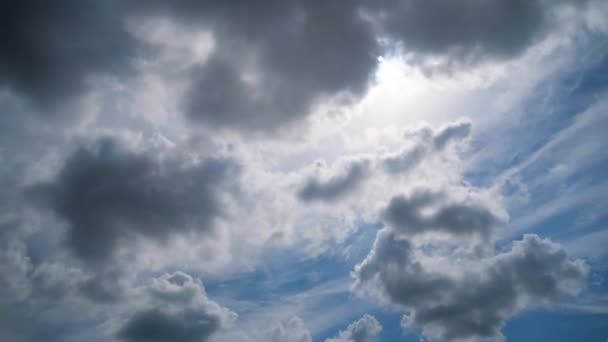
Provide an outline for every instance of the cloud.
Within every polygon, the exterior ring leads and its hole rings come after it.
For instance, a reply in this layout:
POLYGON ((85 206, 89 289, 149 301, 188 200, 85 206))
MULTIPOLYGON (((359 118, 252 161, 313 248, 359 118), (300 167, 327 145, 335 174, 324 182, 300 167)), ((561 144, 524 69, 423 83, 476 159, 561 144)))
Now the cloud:
POLYGON ((326 339, 325 342, 371 342, 382 331, 382 327, 375 317, 368 314, 366 314, 358 320, 352 323, 344 330, 339 332, 338 337, 326 339))
POLYGON ((99 2, 95 1, 61 0, 51 5, 30 0, 8 3, 3 9, 0 19, 5 25, 0 36, 3 43, 0 49, 0 85, 5 86, 26 99, 45 115, 56 114, 64 102, 76 99, 89 89, 91 78, 98 76, 122 77, 132 71, 132 59, 139 48, 139 43, 126 30, 116 1, 99 2))
POLYGON ((430 232, 442 232, 454 235, 468 235, 477 234, 485 238, 490 234, 493 223, 499 222, 499 218, 483 206, 473 203, 458 203, 442 204, 444 194, 420 190, 408 197, 398 196, 392 198, 383 213, 384 219, 394 230, 407 235, 412 235, 430 232), (439 205, 432 213, 424 215, 423 210, 439 205))
POLYGON ((505 321, 521 310, 531 305, 547 303, 565 296, 577 294, 583 286, 588 267, 581 261, 569 259, 565 251, 560 245, 534 235, 525 235, 522 240, 514 242, 510 250, 477 261, 471 267, 454 262, 450 267, 458 269, 458 277, 430 269, 417 255, 415 247, 411 242, 388 228, 378 232, 373 248, 364 261, 357 266, 354 273, 356 290, 409 310, 402 323, 405 328, 420 327, 424 335, 431 341, 462 340, 481 338, 499 338, 505 321))
POLYGON ((354 160, 340 160, 337 164, 345 170, 335 171, 333 175, 324 180, 314 177, 309 177, 305 183, 297 192, 297 197, 300 201, 307 202, 317 201, 332 202, 344 197, 359 188, 368 177, 372 176, 372 172, 376 170, 379 165, 390 175, 396 175, 413 169, 426 159, 445 150, 449 144, 465 139, 470 135, 472 124, 468 121, 457 121, 444 126, 436 131, 429 128, 425 128, 406 135, 408 139, 413 141, 412 146, 396 154, 386 156, 380 155, 354 160))
POLYGON ((393 156, 386 157, 383 161, 384 166, 386 170, 390 173, 395 174, 411 170, 412 169, 421 163, 428 154, 429 153, 425 146, 421 145, 417 145, 398 154, 393 156))
POLYGON ((313 340, 310 332, 301 318, 297 316, 292 316, 285 319, 272 323, 269 327, 257 326, 247 331, 230 331, 216 335, 213 339, 214 342, 252 342, 256 341, 275 342, 312 342, 313 340))
POLYGON ((121 340, 132 342, 176 341, 191 342, 197 342, 204 341, 214 332, 219 329, 219 322, 217 318, 209 315, 204 312, 189 310, 173 316, 154 309, 136 314, 122 329, 118 335, 121 340))
POLYGON ((446 147, 446 145, 452 141, 457 140, 461 140, 469 136, 471 132, 472 124, 467 121, 463 121, 459 122, 453 123, 442 128, 437 132, 435 134, 433 138, 433 142, 436 148, 440 150, 446 147))
POLYGON ((88 262, 94 263, 107 261, 124 240, 130 240, 134 237, 144 237, 165 242, 173 233, 200 232, 210 232, 215 219, 223 214, 219 196, 224 185, 235 180, 238 174, 238 168, 232 161, 221 159, 207 159, 196 163, 185 160, 158 159, 146 153, 129 151, 113 139, 102 139, 91 148, 80 148, 68 158, 57 176, 51 182, 34 186, 30 191, 68 224, 67 244, 77 256, 88 262))
POLYGON ((546 34, 547 27, 551 24, 551 11, 558 5, 554 3, 540 0, 527 1, 519 0, 507 3, 497 0, 477 2, 456 3, 448 1, 427 2, 414 0, 410 1, 395 1, 390 0, 376 2, 368 5, 372 14, 382 27, 382 32, 404 44, 404 51, 425 55, 449 55, 455 61, 463 62, 490 59, 503 59, 517 55, 526 49, 532 42, 546 34))
MULTIPOLYGON (((518 55, 535 42, 546 36, 554 23, 554 12, 569 3, 538 0, 505 3, 498 0, 464 3, 384 0, 375 2, 351 1, 320 2, 267 0, 262 3, 176 0, 164 1, 106 2, 63 0, 51 7, 29 0, 9 5, 0 18, 7 25, 1 36, 6 43, 0 50, 0 82, 44 113, 58 112, 59 105, 87 93, 94 78, 108 77, 122 79, 142 71, 135 67, 135 61, 152 60, 159 52, 133 33, 129 25, 138 19, 149 17, 166 18, 183 26, 211 32, 215 43, 209 58, 189 67, 184 75, 189 89, 179 101, 187 117, 209 126, 251 131, 277 131, 279 127, 306 117, 320 104, 337 97, 347 103, 364 95, 373 79, 378 57, 398 44, 406 55, 414 55, 414 63, 425 64, 429 58, 442 57, 447 65, 469 65, 482 61, 510 58, 518 55)), ((184 61, 191 60, 191 56, 183 56, 184 61)))
POLYGON ((209 337, 218 331, 230 325, 236 318, 236 314, 212 301, 207 296, 202 283, 184 272, 177 272, 170 274, 165 274, 152 280, 151 284, 141 289, 149 298, 148 308, 140 310, 131 316, 117 332, 117 336, 120 340, 128 342, 152 341, 172 341, 195 342, 207 341, 209 337))
POLYGON ((332 178, 324 182, 320 181, 315 178, 310 178, 302 188, 298 191, 297 196, 300 200, 305 202, 316 201, 333 201, 355 190, 365 178, 370 162, 365 160, 350 163, 347 167, 345 174, 333 176, 332 178))
POLYGON ((448 124, 442 127, 438 130, 433 130, 429 128, 424 128, 415 132, 406 134, 406 138, 416 138, 415 143, 410 147, 397 154, 382 158, 382 162, 386 171, 393 174, 403 173, 411 170, 423 162, 427 158, 436 153, 443 151, 451 144, 462 140, 470 136, 472 127, 472 123, 468 121, 457 121, 448 124))
POLYGON ((264 340, 270 342, 312 342, 312 338, 303 321, 298 316, 293 316, 281 322, 264 333, 266 337, 264 340))

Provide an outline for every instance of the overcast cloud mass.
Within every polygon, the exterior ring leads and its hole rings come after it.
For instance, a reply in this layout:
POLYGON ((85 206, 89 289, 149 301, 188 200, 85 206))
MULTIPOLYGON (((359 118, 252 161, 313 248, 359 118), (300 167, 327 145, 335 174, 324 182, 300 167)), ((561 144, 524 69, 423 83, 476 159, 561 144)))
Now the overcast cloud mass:
POLYGON ((0 197, 0 341, 195 342, 555 341, 606 341, 608 337, 608 187, 605 131, 608 127, 608 3, 601 0, 378 0, 149 1, 25 0, 5 2, 0 11, 0 197))

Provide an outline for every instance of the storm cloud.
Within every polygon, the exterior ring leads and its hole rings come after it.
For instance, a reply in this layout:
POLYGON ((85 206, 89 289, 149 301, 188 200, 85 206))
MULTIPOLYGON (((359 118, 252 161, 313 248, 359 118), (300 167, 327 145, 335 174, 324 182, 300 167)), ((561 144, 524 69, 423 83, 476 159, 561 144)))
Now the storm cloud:
POLYGON ((116 140, 104 139, 89 148, 80 148, 68 158, 56 178, 49 183, 35 186, 30 191, 57 215, 68 223, 67 240, 68 245, 75 255, 88 262, 103 262, 110 258, 120 243, 135 237, 143 237, 161 241, 169 239, 172 234, 183 232, 211 232, 215 219, 222 214, 219 196, 223 186, 236 179, 239 169, 232 161, 220 159, 209 159, 197 162, 161 160, 147 154, 134 152, 124 148, 116 140))

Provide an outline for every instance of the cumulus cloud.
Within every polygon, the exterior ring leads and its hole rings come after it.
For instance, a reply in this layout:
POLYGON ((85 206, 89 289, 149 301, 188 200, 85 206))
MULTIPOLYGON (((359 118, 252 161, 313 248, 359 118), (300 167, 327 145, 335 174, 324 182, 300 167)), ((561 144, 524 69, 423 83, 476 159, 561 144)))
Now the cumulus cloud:
POLYGON ((339 332, 338 337, 326 339, 325 342, 369 342, 374 341, 374 338, 382 331, 382 327, 375 317, 368 314, 366 314, 358 320, 352 323, 344 330, 339 332))
POLYGON ((469 269, 454 262, 451 267, 460 269, 457 277, 428 268, 423 261, 418 259, 412 242, 386 227, 378 232, 373 248, 364 261, 357 266, 354 273, 356 290, 375 296, 385 302, 400 306, 409 310, 402 323, 406 327, 419 327, 427 338, 433 341, 474 339, 479 338, 496 338, 502 336, 500 331, 506 320, 527 306, 547 303, 565 296, 577 294, 582 288, 587 271, 586 265, 580 260, 571 260, 560 245, 534 235, 526 235, 522 240, 514 242, 510 250, 502 252, 481 260, 469 269))
POLYGON ((456 235, 468 235, 477 234, 484 237, 489 236, 493 224, 500 220, 490 210, 480 204, 472 203, 454 203, 442 204, 444 194, 420 190, 407 197, 397 196, 391 199, 388 206, 384 211, 383 216, 386 222, 397 231, 409 235, 413 235, 428 232, 441 232, 456 235), (423 209, 432 209, 436 205, 440 206, 429 214, 424 214, 423 209))
POLYGON ((148 295, 146 308, 140 310, 131 316, 117 332, 117 336, 120 340, 129 342, 152 341, 173 341, 196 342, 207 341, 209 337, 221 329, 229 326, 236 318, 236 314, 211 300, 207 296, 202 282, 183 272, 176 272, 172 274, 165 274, 152 280, 151 284, 141 289, 144 295, 148 295))
POLYGON ((333 202, 358 189, 366 179, 372 176, 379 166, 390 175, 398 175, 412 170, 428 158, 447 149, 448 145, 462 140, 470 136, 472 124, 468 121, 457 121, 448 124, 437 130, 426 128, 411 132, 404 137, 411 146, 400 152, 386 156, 378 154, 372 157, 361 158, 354 160, 340 160, 336 164, 335 170, 330 170, 333 174, 324 180, 319 177, 310 176, 297 192, 298 199, 304 202, 320 201, 327 202, 333 202))
POLYGON ((268 327, 257 326, 256 328, 245 331, 230 331, 214 336, 212 340, 215 342, 252 342, 256 341, 279 342, 312 342, 313 340, 310 332, 301 318, 297 316, 291 316, 283 320, 276 322, 272 322, 268 327))
POLYGON ((451 144, 462 140, 470 136, 472 127, 471 121, 458 121, 447 124, 438 130, 433 130, 429 128, 425 128, 413 133, 405 134, 409 138, 413 135, 417 138, 414 144, 408 148, 396 154, 388 156, 383 158, 382 162, 386 171, 393 174, 397 174, 410 171, 424 161, 424 159, 436 153, 444 150, 451 144))
POLYGON ((311 342, 312 338, 302 319, 296 316, 293 316, 281 322, 264 333, 265 337, 264 341, 275 342, 283 341, 288 342, 311 342))
POLYGON ((80 148, 69 157, 55 179, 48 183, 34 186, 31 192, 68 224, 67 243, 77 256, 88 262, 102 262, 110 258, 120 243, 138 236, 163 241, 169 238, 171 234, 182 232, 207 232, 212 230, 214 221, 222 212, 219 196, 223 185, 233 181, 238 173, 238 168, 232 161, 221 159, 207 159, 196 163, 183 160, 159 159, 152 155, 130 151, 111 139, 103 139, 90 148, 80 148))
POLYGON ((185 0, 158 7, 155 12, 172 13, 175 20, 198 24, 213 29, 217 44, 212 57, 192 74, 190 91, 185 101, 185 110, 190 117, 215 126, 268 130, 306 116, 319 102, 342 94, 356 98, 364 93, 371 81, 377 64, 377 57, 387 49, 381 42, 390 41, 389 47, 400 46, 405 54, 414 55, 414 63, 425 64, 429 58, 443 58, 443 65, 470 65, 482 61, 511 58, 518 55, 534 42, 546 36, 553 21, 553 11, 565 4, 540 0, 522 1, 506 4, 500 1, 468 2, 463 4, 446 1, 427 2, 421 1, 383 1, 373 2, 353 1, 321 2, 268 0, 261 3, 238 2, 228 5, 218 2, 201 3, 185 0))
POLYGON ((365 178, 370 162, 366 160, 351 162, 344 174, 334 176, 329 180, 322 182, 315 178, 310 178, 303 187, 299 190, 297 195, 299 199, 306 202, 313 201, 333 201, 355 190, 365 178))

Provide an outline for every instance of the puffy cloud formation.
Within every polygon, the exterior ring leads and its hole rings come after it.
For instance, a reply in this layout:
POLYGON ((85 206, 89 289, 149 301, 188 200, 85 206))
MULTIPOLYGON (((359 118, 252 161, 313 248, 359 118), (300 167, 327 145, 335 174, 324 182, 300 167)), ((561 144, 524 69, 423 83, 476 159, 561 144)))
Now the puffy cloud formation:
POLYGON ((412 146, 400 152, 386 156, 381 155, 362 157, 352 160, 346 159, 338 162, 337 170, 331 170, 333 174, 324 180, 314 176, 309 177, 297 192, 298 199, 304 202, 320 201, 325 202, 334 202, 357 190, 364 182, 368 178, 380 167, 390 175, 401 174, 412 170, 426 159, 445 150, 449 144, 458 142, 470 136, 472 125, 469 121, 457 121, 442 127, 435 131, 427 127, 405 135, 407 139, 413 141, 412 146))
POLYGON ((334 338, 326 339, 325 342, 371 342, 382 331, 382 327, 375 317, 368 314, 366 314, 358 320, 352 323, 344 330, 339 332, 338 336, 334 338))
MULTIPOLYGON (((522 231, 574 206, 556 200, 597 205, 603 197, 601 180, 579 185, 577 176, 602 170, 601 122, 575 113, 603 94, 602 77, 605 63, 604 44, 606 6, 598 0, 431 1, 413 0, 262 0, 258 1, 132 0, 58 0, 51 2, 27 0, 3 3, 0 55, 0 314, 0 340, 13 341, 309 341, 352 314, 346 276, 354 260, 364 260, 354 269, 355 290, 406 312, 402 327, 419 330, 429 340, 470 340, 499 337, 505 320, 532 305, 542 305, 580 291, 587 266, 567 256, 559 245, 530 234, 505 249, 495 247, 493 227, 509 212, 524 223, 511 228, 522 231), (322 158, 332 165, 314 174, 307 165, 322 158), (402 136, 401 128, 427 126, 402 136), (374 246, 365 259, 369 244, 379 228, 374 246), (185 268, 197 277, 182 272, 164 273, 185 268), (209 296, 198 276, 205 277, 209 296), (550 196, 555 204, 539 203, 550 196), (472 121, 455 121, 464 114, 472 121)), ((328 341, 364 341, 380 337, 381 323, 367 314, 328 341)), ((589 228, 603 217, 583 211, 589 228)), ((559 229, 565 244, 576 233, 559 229)), ((593 117, 605 118, 605 102, 593 117)))
POLYGON ((281 322, 264 333, 264 341, 275 342, 283 341, 288 342, 312 342, 312 338, 302 319, 296 316, 293 316, 281 322))
POLYGON ((69 224, 67 235, 68 245, 77 256, 88 262, 106 262, 121 243, 134 237, 144 237, 162 241, 170 238, 172 233, 187 232, 207 232, 212 230, 214 220, 223 213, 219 196, 224 186, 233 181, 238 174, 238 168, 232 161, 220 159, 208 159, 200 161, 161 159, 149 154, 130 151, 111 139, 103 139, 90 148, 80 148, 69 157, 57 176, 50 183, 34 186, 31 191, 55 213, 69 224))
POLYGON ((344 175, 337 175, 326 181, 322 182, 315 178, 310 178, 304 186, 299 191, 297 195, 299 199, 306 202, 313 201, 333 201, 355 190, 364 179, 371 162, 365 160, 350 163, 344 175))
POLYGON ((440 204, 444 195, 421 190, 408 197, 398 196, 391 199, 383 214, 384 219, 396 230, 403 234, 412 235, 428 232, 441 232, 456 235, 469 235, 476 234, 487 238, 490 233, 492 225, 499 220, 492 212, 480 204, 470 203, 456 203, 440 204), (439 204, 438 208, 429 214, 424 214, 423 211, 439 204))
POLYGON ((354 269, 355 289, 384 301, 407 309, 410 313, 403 318, 403 327, 420 327, 424 335, 431 341, 462 340, 501 337, 500 331, 506 320, 529 305, 544 304, 561 297, 577 294, 583 286, 588 267, 581 261, 568 258, 564 249, 559 245, 535 235, 526 235, 522 240, 514 242, 510 250, 470 263, 451 262, 449 267, 458 269, 458 276, 431 269, 419 258, 414 245, 407 238, 387 227, 378 232, 374 245, 369 255, 354 269))
POLYGON ((362 95, 373 77, 379 55, 398 46, 421 63, 430 57, 441 57, 449 64, 469 64, 484 60, 501 59, 518 55, 533 42, 546 36, 554 22, 555 12, 571 2, 542 0, 505 2, 497 0, 479 2, 453 3, 445 0, 429 2, 415 0, 403 1, 292 1, 266 0, 254 3, 245 1, 234 2, 177 0, 167 1, 106 2, 62 0, 52 6, 28 0, 9 4, 1 16, 6 25, 1 36, 6 43, 0 50, 0 81, 13 92, 27 99, 41 109, 55 106, 87 91, 92 79, 106 77, 120 78, 137 71, 133 62, 158 53, 159 47, 150 47, 132 32, 129 25, 141 18, 158 17, 212 33, 214 42, 210 57, 191 67, 186 77, 189 88, 180 102, 187 116, 211 126, 264 130, 270 130, 308 115, 316 104, 341 95, 358 97, 362 95))
POLYGON ((256 328, 245 331, 228 331, 222 334, 219 334, 213 337, 213 342, 252 342, 257 341, 280 342, 312 342, 313 340, 310 332, 301 318, 297 316, 291 316, 285 319, 273 322, 268 326, 256 326, 256 328))
POLYGON ((414 168, 422 162, 428 156, 434 153, 442 151, 447 148, 449 144, 457 142, 469 137, 471 133, 472 125, 469 121, 458 121, 448 124, 436 131, 429 128, 422 129, 416 133, 419 141, 412 146, 396 154, 384 158, 382 161, 387 172, 395 174, 406 172, 414 168))
POLYGON ((136 312, 118 331, 117 336, 120 340, 131 342, 154 341, 172 341, 195 342, 207 341, 209 337, 219 330, 228 326, 235 320, 236 314, 212 301, 207 296, 201 282, 182 272, 176 272, 172 274, 165 274, 153 280, 151 284, 141 290, 150 297, 147 304, 148 308, 136 312))

